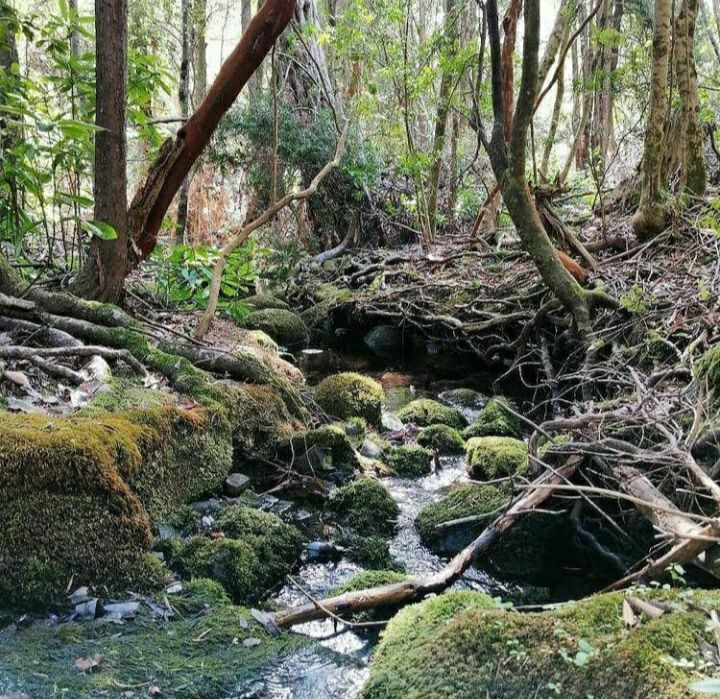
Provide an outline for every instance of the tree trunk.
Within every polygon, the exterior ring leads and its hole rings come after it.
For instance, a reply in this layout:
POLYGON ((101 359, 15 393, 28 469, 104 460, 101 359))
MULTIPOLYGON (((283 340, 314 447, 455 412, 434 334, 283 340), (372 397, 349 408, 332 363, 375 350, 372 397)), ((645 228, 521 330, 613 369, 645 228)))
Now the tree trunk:
POLYGON ((435 238, 437 223, 437 209, 440 179, 444 153, 448 118, 454 75, 451 59, 457 52, 458 40, 458 18, 456 14, 456 0, 445 0, 444 37, 444 43, 441 55, 442 72, 434 130, 432 149, 432 160, 428 198, 428 215, 431 241, 435 238))
MULTIPOLYGON (((542 88, 561 48, 565 45, 569 36, 569 31, 573 24, 575 16, 577 12, 579 4, 579 0, 562 0, 556 16, 555 22, 548 38, 542 60, 539 65, 538 80, 538 89, 542 88)), ((575 45, 573 42, 573 49, 575 45)))
MULTIPOLYGON (((181 39, 182 44, 178 94, 181 116, 185 122, 189 114, 189 75, 190 53, 190 0, 181 0, 181 14, 182 18, 181 39)), ((189 173, 183 181, 179 196, 177 217, 175 231, 175 243, 181 246, 184 242, 188 215, 189 190, 191 177, 189 173)))
POLYGON ((95 11, 97 58, 96 63, 96 125, 100 128, 95 137, 95 173, 94 178, 95 220, 112 226, 116 233, 116 238, 112 240, 92 239, 89 254, 84 267, 76 282, 74 290, 78 295, 103 301, 118 302, 128 267, 126 143, 127 26, 127 0, 116 0, 112 3, 101 0, 95 0, 95 11))
POLYGON ((193 34, 193 67, 194 71, 193 94, 193 105, 197 108, 201 103, 207 89, 207 39, 206 35, 207 21, 207 0, 193 0, 192 14, 193 34))
MULTIPOLYGON (((565 70, 564 65, 559 67, 558 77, 556 83, 556 93, 552 116, 547 136, 545 140, 540 170, 541 176, 546 177, 547 175, 551 154, 558 128, 562 110, 565 88, 565 70)), ((566 43, 569 37, 571 23, 567 23, 563 30, 560 40, 562 44, 566 43)), ((543 84, 538 79, 538 86, 543 84)))
POLYGON ((129 230, 137 247, 137 254, 130 260, 135 264, 149 255, 155 246, 163 218, 183 181, 209 141, 221 118, 232 105, 240 92, 291 19, 296 0, 266 0, 231 54, 222 66, 218 75, 199 106, 183 127, 178 132, 175 140, 169 139, 163 144, 146 180, 136 193, 129 210, 129 230))
POLYGON ((633 218, 633 230, 640 239, 650 238, 662 231, 667 225, 668 213, 665 200, 666 190, 663 174, 667 104, 667 90, 670 62, 670 36, 672 0, 655 0, 650 102, 648 113, 642 165, 640 202, 639 207, 633 218))
MULTIPOLYGON (((12 9, 5 0, 0 0, 0 70, 4 75, 6 80, 10 80, 12 66, 19 63, 16 40, 17 19, 12 9)), ((18 184, 12 168, 2 173, 8 184, 9 190, 9 200, 6 213, 8 218, 7 223, 7 229, 20 230, 20 213, 19 190, 18 184)), ((0 163, 4 162, 5 154, 15 146, 19 136, 17 128, 7 124, 0 112, 0 163)), ((5 98, 0 92, 0 105, 5 104, 5 98)), ((3 204, 2 209, 7 208, 3 204)))
POLYGON ((588 296, 561 263, 536 210, 526 179, 526 156, 527 134, 534 112, 538 89, 538 64, 540 21, 539 0, 525 0, 525 24, 521 83, 514 118, 506 110, 506 87, 503 82, 504 72, 500 47, 497 5, 496 0, 490 0, 487 5, 492 64, 492 95, 494 119, 492 138, 486 145, 494 172, 506 205, 524 247, 536 265, 545 283, 572 315, 580 335, 585 336, 589 331, 589 309, 588 296), (506 133, 510 134, 509 144, 506 140, 506 133))

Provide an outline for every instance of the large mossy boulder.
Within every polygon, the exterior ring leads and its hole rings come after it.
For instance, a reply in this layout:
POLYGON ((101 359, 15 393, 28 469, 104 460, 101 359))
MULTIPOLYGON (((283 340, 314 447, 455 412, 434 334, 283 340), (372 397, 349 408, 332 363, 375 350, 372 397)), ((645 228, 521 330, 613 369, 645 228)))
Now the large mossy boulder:
POLYGON ((386 488, 375 479, 368 477, 361 477, 355 481, 334 491, 328 502, 328 510, 333 513, 342 525, 350 528, 362 536, 373 536, 390 537, 394 533, 399 512, 398 506, 386 488))
POLYGON ((384 452, 383 459, 396 475, 402 478, 419 478, 429 474, 432 470, 432 466, 433 452, 419 445, 403 445, 399 446, 391 447, 384 452))
POLYGON ((375 653, 370 676, 361 695, 364 699, 403 699, 427 697, 438 699, 474 699, 478 697, 503 697, 509 699, 565 697, 615 699, 639 698, 668 699, 699 696, 691 691, 691 684, 702 677, 705 647, 715 644, 708 621, 708 611, 719 608, 720 592, 699 590, 691 592, 662 591, 644 594, 671 605, 672 611, 653 621, 643 617, 635 627, 628 629, 623 620, 623 593, 601 595, 551 611, 531 614, 498 608, 497 602, 484 594, 470 591, 450 592, 401 610, 390 622, 375 653))
POLYGON ((0 413, 0 489, 3 493, 0 522, 0 596, 7 604, 22 603, 52 604, 64 598, 68 584, 96 586, 120 593, 129 589, 146 590, 160 583, 157 561, 146 554, 152 541, 151 526, 169 514, 180 502, 196 499, 220 484, 230 468, 232 457, 231 434, 215 422, 208 411, 164 406, 147 409, 131 409, 116 413, 100 411, 91 416, 67 418, 0 413))
POLYGON ((349 475, 354 471, 362 467, 361 460, 344 426, 339 424, 332 424, 309 430, 297 432, 288 440, 282 441, 277 452, 283 461, 291 462, 294 469, 304 474, 314 474, 322 476, 329 476, 333 473, 349 475))
POLYGON ((174 558, 173 563, 186 575, 196 578, 209 578, 221 584, 235 603, 247 603, 257 600, 271 587, 284 579, 297 563, 303 546, 303 538, 298 530, 284 522, 275 515, 240 506, 233 506, 222 511, 216 523, 227 536, 223 538, 193 537, 186 542, 174 558))
POLYGON ((463 431, 463 437, 468 440, 474 437, 495 436, 506 436, 518 439, 522 438, 522 425, 520 420, 507 409, 516 410, 513 404, 508 398, 492 398, 482 410, 476 420, 463 431))
POLYGON ((510 488, 493 485, 464 484, 455 486, 438 500, 423 507, 416 517, 415 524, 424 545, 436 552, 447 555, 456 553, 470 542, 479 530, 507 505, 510 499, 510 488), (478 517, 477 527, 456 527, 445 529, 438 529, 438 525, 453 520, 467 517, 478 517))
POLYGON ((317 385, 315 392, 315 397, 318 404, 330 416, 344 420, 355 417, 363 418, 370 424, 377 425, 380 421, 382 406, 385 396, 381 385, 376 381, 363 375, 351 372, 346 372, 326 377, 317 385))
POLYGON ((436 424, 426 428, 417 436, 417 443, 421 446, 431 450, 440 454, 460 454, 464 452, 465 448, 465 442, 460 432, 457 430, 444 424, 436 424))
POLYGON ((444 424, 456 429, 462 429, 466 423, 460 412, 456 409, 431 399, 418 399, 411 402, 399 411, 397 415, 403 423, 412 423, 421 427, 427 427, 431 425, 444 424))
POLYGON ((474 437, 467 442, 466 447, 468 475, 475 480, 492 480, 497 478, 521 476, 526 475, 528 471, 528 447, 523 441, 509 437, 474 437))
POLYGON ((274 340, 287 347, 294 347, 304 344, 308 339, 308 329, 301 317, 297 314, 282 308, 267 308, 254 311, 244 318, 242 323, 245 328, 256 330, 262 330, 274 340))

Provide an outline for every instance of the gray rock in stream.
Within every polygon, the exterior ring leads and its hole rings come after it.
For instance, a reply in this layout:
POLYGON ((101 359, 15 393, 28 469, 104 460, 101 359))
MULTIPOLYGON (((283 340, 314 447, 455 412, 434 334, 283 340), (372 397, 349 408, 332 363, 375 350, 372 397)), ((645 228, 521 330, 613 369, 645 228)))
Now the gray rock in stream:
POLYGON ((374 328, 367 333, 364 338, 364 342, 369 349, 376 355, 381 357, 396 356, 402 352, 403 339, 402 332, 398 327, 387 325, 382 325, 374 328))
POLYGON ((250 486, 250 478, 241 473, 232 473, 225 479, 225 490, 228 495, 232 497, 239 495, 250 486))

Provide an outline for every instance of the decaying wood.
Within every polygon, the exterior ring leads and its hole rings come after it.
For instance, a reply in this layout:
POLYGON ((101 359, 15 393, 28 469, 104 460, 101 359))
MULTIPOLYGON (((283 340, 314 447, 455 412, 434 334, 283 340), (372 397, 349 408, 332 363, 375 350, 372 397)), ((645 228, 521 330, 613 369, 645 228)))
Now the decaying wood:
POLYGON ((535 483, 548 487, 535 488, 516 498, 506 512, 500 516, 472 542, 452 559, 448 565, 436 574, 428 576, 416 576, 406 581, 364 590, 350 592, 281 611, 275 614, 274 621, 279 628, 288 628, 301 623, 326 618, 330 615, 340 616, 385 606, 399 606, 414 602, 430 594, 442 592, 458 580, 472 563, 487 550, 526 513, 543 503, 553 492, 553 485, 565 483, 574 472, 582 458, 572 455, 564 465, 555 470, 548 470, 537 479, 535 483))

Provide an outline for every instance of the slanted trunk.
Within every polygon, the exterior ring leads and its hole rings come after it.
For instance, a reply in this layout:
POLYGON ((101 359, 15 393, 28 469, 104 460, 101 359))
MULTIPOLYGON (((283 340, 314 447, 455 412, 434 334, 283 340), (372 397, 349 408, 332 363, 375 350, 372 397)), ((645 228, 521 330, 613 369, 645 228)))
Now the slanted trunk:
POLYGON ((155 246, 163 218, 183 181, 209 141, 222 117, 232 105, 240 92, 291 19, 295 6, 295 0, 266 0, 231 54, 222 66, 218 75, 199 106, 178 133, 175 140, 169 139, 165 142, 143 185, 138 189, 128 212, 129 230, 139 254, 131 259, 133 265, 148 256, 155 246))
POLYGON ((112 240, 93 238, 85 265, 75 284, 74 292, 84 297, 110 302, 117 302, 121 294, 128 266, 126 143, 127 26, 127 0, 116 0, 111 3, 95 0, 97 60, 96 69, 96 125, 100 128, 95 137, 95 171, 94 176, 95 220, 110 225, 115 230, 116 238, 112 240))

